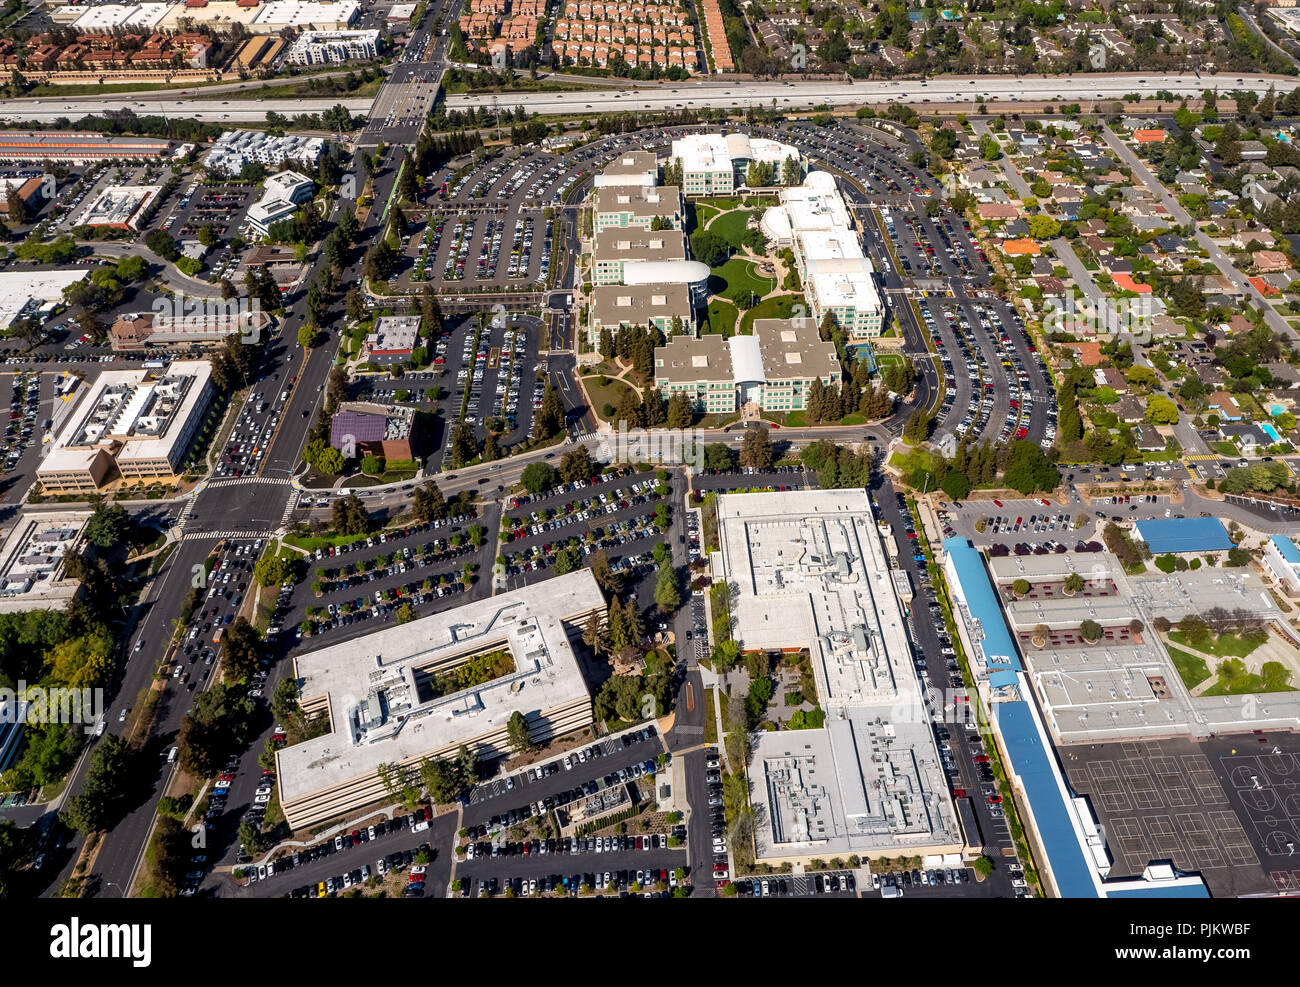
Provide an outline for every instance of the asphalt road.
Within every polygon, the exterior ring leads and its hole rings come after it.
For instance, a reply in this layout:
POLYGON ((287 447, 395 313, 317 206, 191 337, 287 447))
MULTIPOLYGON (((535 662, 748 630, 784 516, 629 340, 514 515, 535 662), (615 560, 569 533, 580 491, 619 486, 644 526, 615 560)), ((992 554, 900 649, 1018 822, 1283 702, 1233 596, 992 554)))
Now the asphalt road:
MULTIPOLYGON (((1058 99, 1085 102, 1095 99, 1114 100, 1134 91, 1153 97, 1158 89, 1197 98, 1207 88, 1252 90, 1262 94, 1272 85, 1283 90, 1294 81, 1291 77, 1256 74, 1206 75, 1187 73, 1158 76, 1135 73, 1108 73, 1061 77, 1027 76, 958 76, 921 80, 879 81, 701 81, 644 86, 635 90, 519 93, 508 96, 513 105, 521 105, 531 112, 558 113, 665 110, 681 107, 704 108, 769 107, 775 102, 779 108, 800 109, 825 104, 835 106, 887 101, 948 103, 1011 100, 1027 102, 1058 99)), ((448 96, 448 109, 474 108, 482 99, 479 95, 448 96)))

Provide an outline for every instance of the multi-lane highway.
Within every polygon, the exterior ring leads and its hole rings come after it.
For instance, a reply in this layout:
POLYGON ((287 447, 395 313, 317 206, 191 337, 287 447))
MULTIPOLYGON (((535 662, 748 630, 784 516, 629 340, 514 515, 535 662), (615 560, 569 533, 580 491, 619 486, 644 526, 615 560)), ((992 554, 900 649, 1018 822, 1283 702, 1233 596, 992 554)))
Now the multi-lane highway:
MULTIPOLYGON (((916 104, 950 104, 954 103, 1116 100, 1135 92, 1153 99, 1159 90, 1178 96, 1198 97, 1205 89, 1266 91, 1271 87, 1288 91, 1296 82, 1292 77, 1263 74, 1219 74, 1186 73, 1165 75, 1107 74, 1065 76, 984 76, 866 82, 789 80, 785 81, 702 81, 675 83, 643 83, 639 87, 510 93, 497 96, 502 104, 544 114, 567 114, 774 106, 784 109, 806 109, 821 105, 842 106, 895 101, 916 104)), ((385 85, 376 98, 343 97, 334 99, 280 98, 219 100, 125 95, 77 96, 64 99, 36 98, 7 99, 0 111, 0 120, 48 123, 63 117, 75 117, 126 107, 141 115, 173 115, 208 122, 264 122, 269 110, 289 116, 322 112, 340 104, 354 114, 368 116, 386 131, 381 135, 369 131, 372 140, 413 140, 418 130, 416 107, 431 105, 431 81, 440 77, 441 49, 446 39, 438 37, 420 62, 396 64, 393 77, 407 92, 385 85), (409 92, 412 85, 430 90, 421 96, 409 92)), ((447 96, 446 107, 457 110, 475 109, 484 103, 482 93, 447 96)))
MULTIPOLYGON (((695 81, 599 91, 518 93, 500 97, 511 104, 542 114, 715 108, 726 109, 773 106, 783 109, 805 109, 820 105, 840 106, 895 101, 917 104, 974 103, 1000 101, 1028 102, 1054 100, 1078 101, 1115 100, 1136 92, 1152 99, 1161 89, 1177 96, 1199 96, 1205 89, 1266 91, 1270 86, 1287 91, 1295 85, 1295 78, 1262 74, 1220 75, 1189 73, 1160 76, 1123 73, 1067 76, 959 76, 920 80, 878 81, 695 81)), ((481 95, 452 95, 447 98, 448 109, 472 109, 482 103, 481 95)))

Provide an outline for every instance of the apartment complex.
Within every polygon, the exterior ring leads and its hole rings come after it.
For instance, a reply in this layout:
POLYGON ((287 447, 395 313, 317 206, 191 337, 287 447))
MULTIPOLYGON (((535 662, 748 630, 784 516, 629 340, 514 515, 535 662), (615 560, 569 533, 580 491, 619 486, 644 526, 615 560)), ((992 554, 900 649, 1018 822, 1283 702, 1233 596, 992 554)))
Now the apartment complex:
POLYGON ((294 42, 287 57, 290 63, 301 65, 318 65, 376 58, 378 51, 379 30, 321 31, 303 32, 294 42))
POLYGON ((654 225, 681 231, 683 216, 683 202, 680 188, 673 186, 639 185, 635 186, 613 186, 598 188, 595 194, 593 229, 597 234, 609 228, 625 229, 632 228, 649 230, 654 225))
POLYGON ((606 612, 605 597, 588 569, 583 569, 296 657, 293 674, 302 682, 301 701, 305 713, 328 716, 329 731, 320 737, 278 750, 276 757, 280 799, 287 821, 296 830, 346 815, 366 805, 390 798, 379 769, 414 776, 422 759, 454 756, 462 743, 483 760, 510 753, 507 725, 513 713, 523 714, 533 740, 541 743, 592 724, 592 699, 570 640, 579 636, 588 617, 606 612), (479 657, 490 657, 499 674, 487 681, 452 692, 445 673, 479 657))
POLYGON ((693 74, 699 70, 695 29, 686 8, 664 4, 616 2, 605 3, 570 0, 554 25, 552 49, 557 65, 589 65, 604 68, 621 61, 630 67, 670 69, 677 68, 693 74))
POLYGON ((214 393, 208 361, 176 361, 164 370, 113 371, 102 373, 84 393, 78 405, 66 416, 36 474, 45 494, 92 494, 116 482, 173 482, 178 478, 185 454, 214 393))
POLYGON ((756 138, 737 133, 729 134, 702 133, 688 135, 672 142, 671 158, 682 167, 682 190, 687 196, 728 194, 745 185, 750 164, 757 162, 773 165, 779 183, 786 160, 793 160, 799 167, 802 175, 803 158, 797 147, 765 138, 756 138))
POLYGON ((820 340, 817 323, 810 319, 756 319, 752 335, 737 335, 727 339, 714 333, 695 338, 683 334, 670 339, 667 345, 654 349, 655 385, 665 397, 684 392, 697 410, 709 414, 730 414, 749 404, 764 411, 783 412, 804 410, 813 381, 820 379, 825 386, 841 380, 841 369, 834 344, 820 340))
POLYGON ((864 252, 852 215, 829 172, 811 172, 799 186, 780 189, 780 204, 764 212, 761 229, 776 249, 792 248, 814 319, 819 325, 829 312, 853 341, 878 337, 884 329, 884 304, 877 285, 874 266, 864 252))

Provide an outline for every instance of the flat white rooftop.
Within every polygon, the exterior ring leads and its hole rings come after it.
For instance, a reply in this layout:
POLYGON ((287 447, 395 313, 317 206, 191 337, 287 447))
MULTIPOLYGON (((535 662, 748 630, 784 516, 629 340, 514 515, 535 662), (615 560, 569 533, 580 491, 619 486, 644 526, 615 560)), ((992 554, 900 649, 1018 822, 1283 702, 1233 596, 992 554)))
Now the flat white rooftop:
POLYGON ((89 267, 78 270, 20 270, 0 272, 0 328, 7 328, 32 300, 49 301, 62 301, 64 288, 85 278, 89 272, 89 267))
POLYGON ((766 808, 759 834, 759 858, 847 853, 882 853, 961 844, 962 839, 933 737, 892 572, 866 491, 845 489, 723 495, 718 498, 719 550, 713 556, 714 577, 733 584, 733 632, 742 650, 808 649, 826 722, 824 729, 761 733, 755 755, 752 798, 766 808))
POLYGON ((65 577, 63 561, 64 551, 75 549, 90 513, 85 511, 22 514, 6 532, 0 552, 0 612, 36 609, 62 609, 75 596, 79 583, 65 577))
POLYGON ((165 371, 145 370, 110 371, 100 374, 89 388, 78 390, 84 395, 72 413, 66 416, 37 472, 52 472, 81 469, 102 449, 118 446, 113 454, 117 461, 168 459, 202 397, 212 369, 207 361, 173 361, 165 371))
POLYGON ((299 656, 294 660, 304 703, 328 694, 333 729, 323 736, 282 750, 279 754, 281 796, 286 802, 375 773, 379 765, 403 762, 501 730, 515 711, 530 713, 554 709, 590 696, 562 620, 605 606, 604 597, 589 569, 583 569, 299 656), (415 671, 458 656, 476 654, 506 646, 513 656, 515 671, 478 687, 420 702, 415 671))

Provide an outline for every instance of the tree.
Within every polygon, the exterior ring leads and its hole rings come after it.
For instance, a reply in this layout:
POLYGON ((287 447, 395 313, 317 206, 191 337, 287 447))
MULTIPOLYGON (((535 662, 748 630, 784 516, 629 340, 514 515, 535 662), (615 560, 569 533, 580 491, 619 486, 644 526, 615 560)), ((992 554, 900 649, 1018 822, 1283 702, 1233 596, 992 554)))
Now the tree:
POLYGON ((125 808, 130 789, 122 783, 130 774, 132 752, 125 740, 110 733, 102 739, 91 755, 88 770, 80 792, 66 802, 61 814, 64 822, 72 828, 83 833, 89 833, 108 827, 120 817, 125 808))
POLYGON ((96 501, 92 515, 87 521, 85 529, 85 539, 98 548, 109 549, 118 546, 134 526, 129 514, 121 505, 115 504, 109 505, 99 497, 96 501))
POLYGON ((981 856, 972 862, 972 868, 981 879, 987 878, 993 873, 993 862, 986 856, 981 856))
POLYGON ((755 428, 747 428, 742 443, 740 453, 740 461, 744 466, 759 469, 765 469, 771 466, 773 462, 773 449, 767 426, 760 426, 755 428))
POLYGON ((1013 591, 1017 597, 1022 597, 1030 592, 1031 586, 1027 580, 1021 578, 1015 580, 1012 585, 1013 591))
POLYGON ((1093 620, 1089 619, 1082 622, 1080 626, 1080 634, 1085 641, 1092 643, 1099 641, 1102 637, 1104 632, 1100 624, 1093 620))
POLYGON ((681 606, 680 582, 678 574, 670 561, 659 565, 655 589, 655 601, 661 611, 666 614, 674 612, 681 606))
POLYGON ((1175 424, 1178 420, 1178 408, 1174 401, 1163 395, 1156 394, 1149 399, 1145 416, 1148 422, 1154 424, 1175 424))
POLYGON ((706 230, 701 230, 691 235, 690 240, 691 251, 695 259, 709 267, 716 267, 725 261, 729 253, 729 246, 726 240, 717 234, 706 230))
POLYGON ((1067 595, 1074 595, 1083 590, 1085 585, 1085 581, 1082 575, 1077 572, 1071 572, 1066 577, 1064 581, 1064 589, 1067 595))
POLYGON ((668 402, 666 417, 666 426, 671 429, 680 429, 689 427, 693 420, 693 413, 690 400, 684 393, 679 392, 672 395, 668 402))
POLYGON ((517 753, 521 753, 532 750, 534 746, 527 721, 522 713, 514 710, 509 718, 507 725, 507 737, 510 743, 517 753))
POLYGON ((318 337, 318 331, 315 326, 308 324, 304 324, 299 329, 297 333, 297 339, 298 345, 306 349, 312 348, 315 344, 318 337))
POLYGON ((289 559, 276 555, 263 557, 255 564, 254 573, 255 578, 262 587, 279 586, 293 577, 293 566, 289 559))
POLYGON ((222 639, 222 654, 226 678, 232 680, 242 679, 251 675, 258 667, 261 660, 263 643, 259 632, 244 616, 238 616, 227 627, 222 639))
POLYGON ((543 462, 534 462, 525 467, 521 474, 521 483, 530 494, 536 494, 555 486, 556 480, 555 470, 548 464, 543 462))
POLYGON ((415 489, 412 502, 412 509, 415 519, 422 524, 427 524, 431 521, 446 518, 447 508, 444 497, 440 489, 434 481, 430 480, 415 489))

